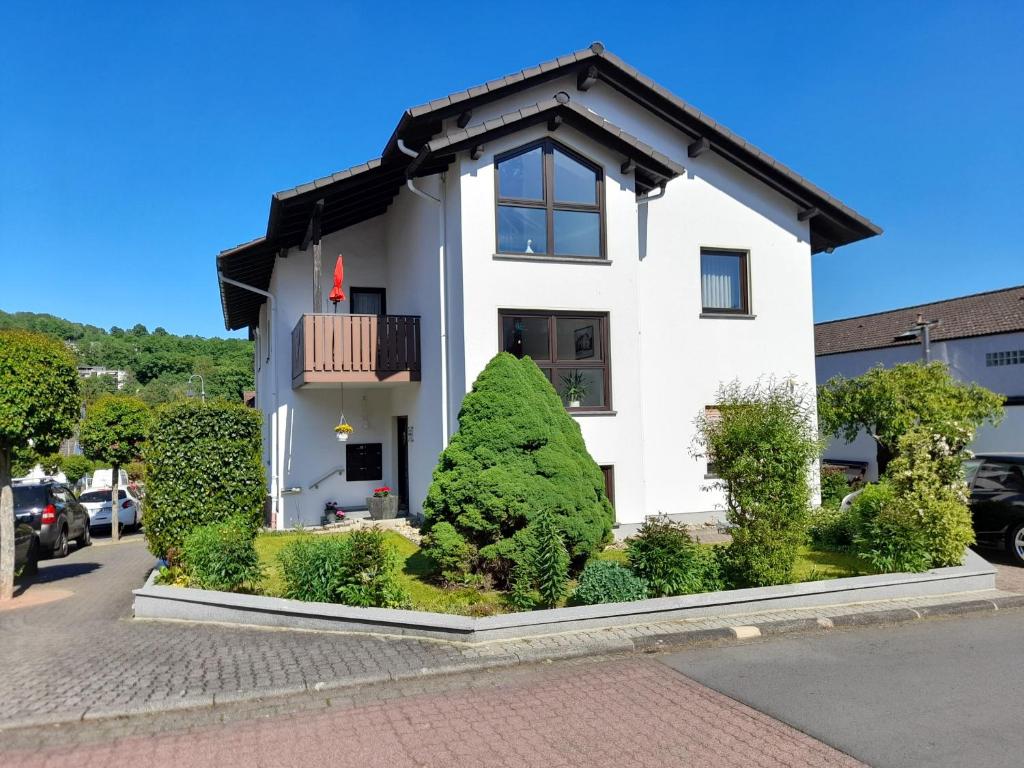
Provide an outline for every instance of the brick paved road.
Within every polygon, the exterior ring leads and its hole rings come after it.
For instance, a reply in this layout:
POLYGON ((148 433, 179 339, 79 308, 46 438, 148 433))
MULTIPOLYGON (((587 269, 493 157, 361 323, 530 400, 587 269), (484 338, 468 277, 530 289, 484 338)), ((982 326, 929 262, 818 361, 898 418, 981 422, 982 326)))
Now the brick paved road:
POLYGON ((212 626, 131 621, 131 589, 141 585, 153 561, 140 538, 116 545, 96 546, 72 553, 68 558, 41 562, 39 577, 29 590, 45 585, 73 590, 74 596, 43 605, 0 613, 0 721, 47 716, 64 719, 160 707, 175 703, 211 701, 214 694, 248 693, 289 688, 300 690, 324 680, 406 673, 426 667, 442 667, 472 662, 453 647, 436 643, 323 633, 318 634, 212 626))
POLYGON ((109 722, 91 731, 85 722, 68 728, 64 745, 37 752, 13 751, 0 755, 0 762, 8 766, 75 766, 79 768, 156 765, 171 761, 176 766, 299 766, 322 765, 399 768, 407 766, 501 766, 559 768, 574 766, 757 766, 764 768, 808 766, 854 767, 862 764, 795 730, 688 679, 648 657, 599 661, 577 661, 378 686, 326 699, 308 695, 274 704, 223 712, 229 722, 214 725, 198 720, 195 712, 151 717, 142 731, 134 720, 109 722))

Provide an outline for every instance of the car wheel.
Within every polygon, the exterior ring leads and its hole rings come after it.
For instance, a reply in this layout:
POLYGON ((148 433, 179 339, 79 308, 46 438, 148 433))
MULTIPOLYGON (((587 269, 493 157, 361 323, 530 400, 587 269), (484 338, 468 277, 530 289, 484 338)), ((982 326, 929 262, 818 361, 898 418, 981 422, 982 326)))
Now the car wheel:
POLYGON ((58 537, 53 550, 54 557, 63 558, 69 554, 69 546, 68 531, 66 525, 62 525, 59 531, 58 537))
POLYGON ((85 524, 83 532, 76 540, 77 548, 82 548, 90 546, 92 542, 91 537, 91 533, 89 525, 85 524))
POLYGON ((1024 566, 1024 522, 1020 522, 1011 527, 1007 536, 1007 549, 1010 556, 1017 565, 1024 566))

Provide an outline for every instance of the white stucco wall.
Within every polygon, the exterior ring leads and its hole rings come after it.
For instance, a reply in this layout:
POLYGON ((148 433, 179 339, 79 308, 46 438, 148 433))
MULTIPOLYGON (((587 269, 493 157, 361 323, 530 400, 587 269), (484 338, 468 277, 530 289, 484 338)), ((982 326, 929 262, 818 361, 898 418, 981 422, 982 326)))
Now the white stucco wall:
MULTIPOLYGON (((620 174, 621 157, 565 125, 553 137, 604 167, 608 265, 495 260, 494 155, 547 134, 542 125, 485 145, 485 153, 475 162, 464 152, 448 170, 444 187, 448 363, 442 370, 440 220, 438 207, 403 189, 384 216, 323 238, 325 301, 337 252, 346 255, 346 291, 351 285, 387 288, 388 313, 421 315, 422 382, 396 386, 345 387, 345 415, 358 431, 353 440, 369 438, 384 444, 384 483, 397 485, 393 440, 394 416, 407 415, 414 435, 409 445, 411 508, 418 512, 445 436, 455 430, 461 398, 498 347, 498 309, 608 312, 613 414, 577 416, 588 448, 598 463, 615 467, 617 521, 629 525, 657 512, 698 517, 721 515, 719 497, 705 490, 705 463, 690 456, 695 417, 714 400, 719 384, 736 378, 749 384, 764 376, 793 377, 809 387, 814 381, 811 263, 807 224, 798 222, 796 206, 711 153, 692 160, 686 155, 689 139, 600 83, 584 94, 568 79, 536 87, 476 111, 473 123, 563 91, 687 167, 686 175, 670 182, 664 196, 643 206, 636 203, 632 177, 620 174), (749 251, 752 319, 701 317, 700 248, 725 247, 749 251), (443 398, 442 373, 448 384, 448 398, 443 398)), ((277 370, 282 429, 276 466, 267 451, 269 475, 279 465, 283 488, 302 487, 302 493, 284 496, 281 525, 315 522, 326 499, 355 504, 368 488, 335 476, 314 492, 308 484, 345 460, 330 430, 340 411, 340 388, 291 390, 290 333, 301 314, 311 310, 311 254, 292 249, 287 259, 278 260, 270 288, 278 295, 279 328, 273 333, 274 361, 258 370, 258 405, 269 415, 273 409, 272 371, 277 370)), ((415 182, 435 196, 442 196, 441 179, 436 177, 415 182)), ((260 332, 266 334, 265 307, 260 332)))
MULTIPOLYGON (((1010 333, 933 342, 931 346, 931 360, 946 362, 951 373, 960 380, 978 384, 1008 397, 1024 397, 1024 365, 986 367, 986 353, 1024 349, 1024 333, 1010 333)), ((834 376, 856 377, 876 366, 890 367, 896 364, 921 360, 922 352, 919 344, 905 346, 819 356, 816 361, 817 382, 822 384, 834 376)), ((1024 406, 1009 406, 1002 422, 996 427, 989 425, 982 428, 970 448, 976 452, 1024 452, 1024 406)), ((862 433, 852 444, 833 438, 825 453, 826 458, 869 462, 869 479, 877 479, 877 466, 874 440, 862 433)))

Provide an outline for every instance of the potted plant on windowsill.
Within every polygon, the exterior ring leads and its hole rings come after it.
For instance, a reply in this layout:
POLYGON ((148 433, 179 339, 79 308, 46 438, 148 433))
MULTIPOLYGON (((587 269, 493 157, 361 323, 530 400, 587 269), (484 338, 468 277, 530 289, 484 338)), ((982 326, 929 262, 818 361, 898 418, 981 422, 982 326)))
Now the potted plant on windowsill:
POLYGON ((563 386, 562 395, 569 408, 577 408, 581 407, 581 403, 585 398, 587 394, 587 388, 586 381, 581 371, 577 370, 560 378, 563 386))
POLYGON ((343 422, 334 427, 334 431, 339 442, 347 442, 354 429, 350 424, 343 422))
POLYGON ((373 496, 367 498, 366 500, 371 519, 376 520, 393 519, 397 517, 399 499, 397 495, 393 494, 388 486, 385 486, 374 489, 373 496))

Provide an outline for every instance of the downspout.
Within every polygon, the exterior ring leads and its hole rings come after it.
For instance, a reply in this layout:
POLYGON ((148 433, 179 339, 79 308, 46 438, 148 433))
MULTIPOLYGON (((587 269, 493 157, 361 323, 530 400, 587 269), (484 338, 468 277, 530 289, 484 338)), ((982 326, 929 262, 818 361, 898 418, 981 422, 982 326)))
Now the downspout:
MULTIPOLYGON (((447 447, 450 435, 449 414, 448 371, 449 363, 447 329, 447 299, 446 236, 446 173, 440 173, 440 197, 436 197, 416 187, 411 176, 406 181, 406 187, 415 195, 438 204, 439 228, 439 245, 438 252, 441 360, 440 382, 441 388, 441 410, 443 443, 442 448, 447 447)), ((410 157, 422 159, 420 154, 408 147, 403 140, 397 139, 397 146, 399 150, 410 157)))
MULTIPOLYGON (((279 362, 275 360, 271 373, 271 379, 273 386, 274 416, 272 427, 272 477, 271 494, 273 519, 276 526, 283 523, 280 468, 281 459, 278 448, 280 440, 280 428, 278 376, 279 362)), ((275 297, 271 292, 228 278, 218 268, 218 277, 221 282, 263 296, 268 299, 270 306, 270 314, 269 321, 271 326, 267 335, 267 358, 269 362, 273 340, 273 336, 277 329, 277 307, 275 297)))

